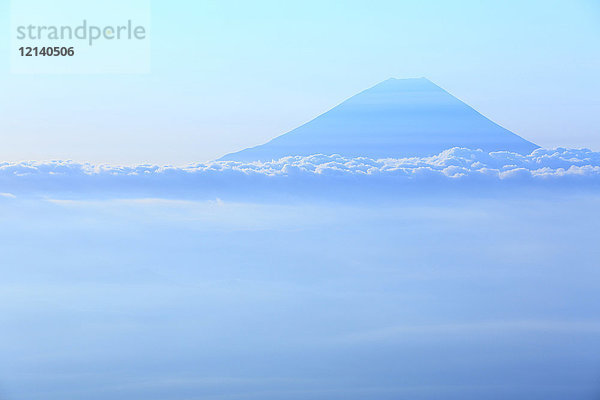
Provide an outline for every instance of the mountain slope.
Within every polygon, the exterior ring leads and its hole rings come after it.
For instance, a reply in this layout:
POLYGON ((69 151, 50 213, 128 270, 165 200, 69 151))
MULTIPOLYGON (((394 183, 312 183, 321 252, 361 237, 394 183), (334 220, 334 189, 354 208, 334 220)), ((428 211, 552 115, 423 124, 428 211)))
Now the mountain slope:
POLYGON ((464 147, 489 151, 505 150, 527 155, 538 146, 499 126, 425 78, 413 79, 389 79, 348 99, 336 107, 305 124, 264 144, 224 156, 221 160, 251 161, 256 160, 268 161, 290 155, 335 154, 351 157, 364 156, 375 158, 419 156, 433 155, 451 147, 464 147))

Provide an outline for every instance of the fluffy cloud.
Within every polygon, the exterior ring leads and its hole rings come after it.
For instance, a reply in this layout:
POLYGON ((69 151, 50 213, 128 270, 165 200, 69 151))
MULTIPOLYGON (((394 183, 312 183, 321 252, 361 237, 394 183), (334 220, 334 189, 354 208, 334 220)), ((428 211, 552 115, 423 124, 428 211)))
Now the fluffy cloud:
POLYGON ((586 149, 539 149, 528 155, 505 152, 486 153, 480 150, 453 148, 431 157, 392 159, 348 158, 337 155, 292 156, 273 161, 248 163, 229 161, 218 161, 178 167, 149 165, 121 166, 81 164, 67 161, 0 163, 0 192, 42 194, 55 191, 75 193, 93 192, 107 194, 171 194, 175 196, 182 193, 216 195, 220 193, 251 193, 263 190, 305 192, 323 189, 330 191, 336 188, 352 186, 356 188, 358 183, 383 189, 395 189, 411 187, 463 187, 504 185, 514 186, 527 185, 561 186, 565 184, 588 188, 597 187, 600 182, 600 154, 586 149))

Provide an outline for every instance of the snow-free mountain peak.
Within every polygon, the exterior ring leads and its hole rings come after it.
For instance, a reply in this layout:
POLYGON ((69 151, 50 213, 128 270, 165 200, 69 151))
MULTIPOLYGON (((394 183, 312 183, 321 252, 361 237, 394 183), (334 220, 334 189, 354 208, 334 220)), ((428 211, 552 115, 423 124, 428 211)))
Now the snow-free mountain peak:
POLYGON ((402 79, 391 78, 361 92, 307 123, 262 145, 226 155, 222 160, 252 161, 257 160, 268 161, 291 155, 336 154, 351 157, 363 156, 373 158, 424 156, 433 155, 452 147, 463 147, 488 151, 510 151, 527 155, 538 146, 503 128, 485 117, 426 78, 402 79))

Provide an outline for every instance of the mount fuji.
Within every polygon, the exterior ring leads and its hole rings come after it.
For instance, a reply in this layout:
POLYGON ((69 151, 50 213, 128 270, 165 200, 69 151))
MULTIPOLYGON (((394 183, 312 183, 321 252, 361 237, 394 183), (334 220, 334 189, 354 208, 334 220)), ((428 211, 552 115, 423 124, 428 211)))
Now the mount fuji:
POLYGON ((321 154, 337 154, 348 157, 393 158, 434 155, 453 147, 463 147, 473 149, 481 149, 487 152, 498 151, 508 151, 527 155, 539 147, 491 121, 463 102, 425 78, 407 79, 390 78, 350 98, 309 122, 264 144, 226 155, 219 160, 250 161, 271 161, 287 156, 321 154))
POLYGON ((487 152, 504 150, 527 155, 539 147, 491 121, 446 91, 425 78, 409 79, 395 79, 391 78, 350 98, 339 105, 305 124, 264 144, 224 156, 221 160, 246 161, 271 161, 287 156, 305 156, 313 154, 337 154, 348 157, 393 158, 434 155, 453 147, 464 147, 472 149, 481 149, 487 152))

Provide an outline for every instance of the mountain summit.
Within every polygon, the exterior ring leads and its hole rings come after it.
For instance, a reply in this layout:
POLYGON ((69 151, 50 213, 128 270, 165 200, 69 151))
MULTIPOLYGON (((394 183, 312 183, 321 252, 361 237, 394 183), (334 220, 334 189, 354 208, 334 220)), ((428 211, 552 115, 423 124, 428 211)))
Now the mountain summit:
POLYGON ((291 155, 338 154, 349 157, 392 158, 435 155, 448 148, 461 147, 483 150, 487 152, 504 150, 524 154, 528 154, 539 147, 493 122, 427 79, 396 79, 392 78, 378 84, 352 97, 309 122, 264 144, 224 156, 221 160, 252 161, 258 160, 267 161, 291 155))

